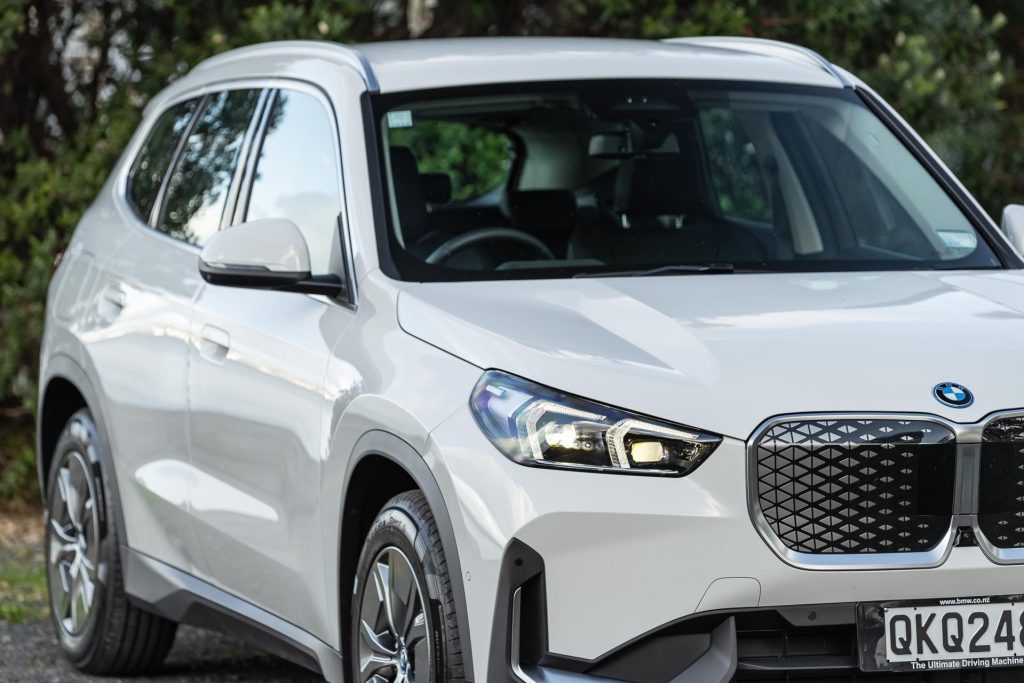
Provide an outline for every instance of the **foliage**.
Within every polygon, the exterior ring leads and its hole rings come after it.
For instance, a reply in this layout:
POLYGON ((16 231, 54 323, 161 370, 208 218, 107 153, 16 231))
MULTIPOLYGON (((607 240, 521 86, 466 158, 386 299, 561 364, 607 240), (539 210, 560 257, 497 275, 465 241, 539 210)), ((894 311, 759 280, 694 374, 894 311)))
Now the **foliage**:
MULTIPOLYGON (((145 102, 162 87, 208 56, 242 44, 274 39, 306 38, 355 42, 397 38, 466 35, 593 35, 652 38, 701 34, 739 34, 781 39, 808 45, 860 75, 893 104, 926 136, 993 214, 1015 197, 1024 197, 1024 146, 1018 145, 1024 117, 1024 90, 1013 75, 1014 62, 1024 54, 1024 3, 1001 0, 845 0, 569 0, 560 3, 529 0, 73 0, 6 0, 0 10, 0 408, 4 430, 23 429, 35 407, 37 362, 46 285, 55 255, 64 247, 82 211, 89 205, 136 125, 145 102)), ((496 171, 465 168, 463 148, 451 144, 446 159, 427 159, 424 170, 451 170, 462 196, 483 186, 496 171)), ((482 136, 471 144, 496 145, 500 142, 482 136)), ((0 464, 14 460, 10 451, 0 452, 0 464)))
POLYGON ((422 173, 444 173, 452 180, 452 200, 464 200, 478 196, 496 187, 508 174, 511 166, 510 155, 510 141, 503 134, 457 122, 435 121, 415 122, 411 128, 389 128, 389 145, 409 147, 418 161, 418 170, 422 173))

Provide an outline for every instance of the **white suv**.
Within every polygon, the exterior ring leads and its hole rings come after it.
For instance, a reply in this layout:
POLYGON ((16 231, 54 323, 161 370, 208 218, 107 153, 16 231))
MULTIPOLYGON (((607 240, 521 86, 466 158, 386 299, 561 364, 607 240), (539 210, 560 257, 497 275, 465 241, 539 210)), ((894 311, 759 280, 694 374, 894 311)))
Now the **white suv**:
POLYGON ((345 46, 294 41, 232 51, 204 62, 152 100, 133 141, 76 231, 50 287, 40 383, 39 470, 47 503, 49 581, 56 632, 72 663, 88 672, 123 674, 154 668, 167 651, 180 621, 236 633, 338 681, 631 681, 647 683, 870 676, 863 673, 1024 665, 1024 345, 1023 208, 1006 211, 1006 238, 918 136, 863 82, 805 49, 766 41, 706 38, 663 42, 562 39, 488 39, 345 46))

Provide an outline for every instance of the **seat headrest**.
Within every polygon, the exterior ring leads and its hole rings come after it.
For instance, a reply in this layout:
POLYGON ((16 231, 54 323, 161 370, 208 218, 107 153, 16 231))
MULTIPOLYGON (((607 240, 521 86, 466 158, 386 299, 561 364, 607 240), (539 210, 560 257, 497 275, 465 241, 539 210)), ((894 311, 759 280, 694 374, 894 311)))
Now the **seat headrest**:
POLYGON ((617 189, 616 210, 627 215, 650 216, 682 215, 692 212, 701 206, 700 177, 696 159, 684 154, 659 154, 622 161, 619 171, 620 175, 617 189))
POLYGON ((416 160, 411 150, 407 147, 393 146, 390 151, 391 172, 395 195, 395 201, 403 239, 407 247, 415 242, 427 232, 427 214, 426 199, 422 180, 418 171, 416 160))
POLYGON ((547 232, 569 232, 572 228, 575 220, 577 207, 575 198, 571 190, 559 190, 530 190, 511 192, 509 196, 509 206, 517 227, 535 234, 547 232))

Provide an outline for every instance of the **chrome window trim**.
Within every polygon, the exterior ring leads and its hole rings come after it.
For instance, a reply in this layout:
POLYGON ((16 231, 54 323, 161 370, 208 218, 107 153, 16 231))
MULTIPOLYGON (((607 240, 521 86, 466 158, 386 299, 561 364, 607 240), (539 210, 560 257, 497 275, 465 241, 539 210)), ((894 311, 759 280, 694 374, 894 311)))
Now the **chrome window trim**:
POLYGON ((827 553, 819 554, 796 552, 787 547, 771 528, 760 507, 756 475, 757 447, 760 440, 772 427, 785 422, 822 420, 910 420, 928 422, 942 426, 953 432, 957 449, 956 460, 956 489, 955 506, 968 499, 976 504, 979 481, 976 470, 980 460, 980 452, 972 446, 981 446, 984 429, 992 422, 1002 418, 1024 416, 1024 407, 989 413, 976 423, 958 423, 930 413, 871 413, 849 412, 825 413, 797 413, 774 416, 760 424, 746 441, 746 474, 748 510, 757 532, 773 552, 788 564, 798 569, 836 571, 852 571, 932 568, 942 565, 951 554, 958 528, 966 525, 972 529, 980 550, 993 563, 1006 565, 1024 563, 1024 548, 1003 549, 994 547, 978 526, 976 506, 968 513, 954 511, 949 528, 941 541, 929 551, 900 553, 827 553), (969 474, 973 479, 973 489, 965 492, 960 482, 969 474), (972 472, 965 471, 964 467, 971 468, 972 472))

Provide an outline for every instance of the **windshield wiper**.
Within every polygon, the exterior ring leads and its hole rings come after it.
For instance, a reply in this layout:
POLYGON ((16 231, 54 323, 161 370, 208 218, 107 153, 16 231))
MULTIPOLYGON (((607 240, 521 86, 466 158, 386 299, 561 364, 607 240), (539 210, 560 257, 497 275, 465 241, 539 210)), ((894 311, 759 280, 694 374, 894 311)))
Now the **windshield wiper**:
POLYGON ((626 277, 638 277, 683 274, 710 274, 733 273, 737 270, 731 263, 710 263, 708 264, 677 264, 661 266, 649 269, 625 271, 605 272, 587 272, 575 274, 572 278, 626 277))

